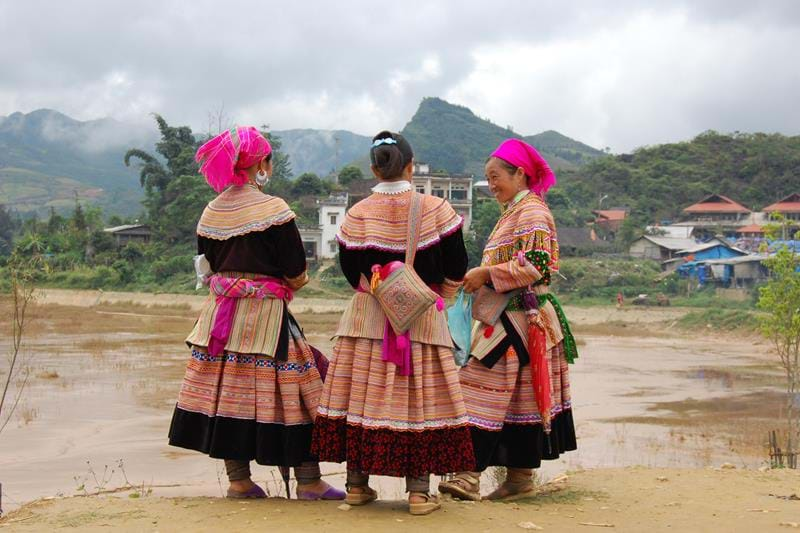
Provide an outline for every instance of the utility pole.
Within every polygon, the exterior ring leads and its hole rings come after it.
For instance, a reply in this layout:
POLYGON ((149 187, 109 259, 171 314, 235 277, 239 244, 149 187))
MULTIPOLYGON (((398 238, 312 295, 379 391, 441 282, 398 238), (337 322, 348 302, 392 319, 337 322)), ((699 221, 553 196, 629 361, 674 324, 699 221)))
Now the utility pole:
POLYGON ((340 138, 338 135, 334 135, 335 149, 335 153, 334 170, 335 182, 337 185, 339 181, 338 177, 339 167, 339 160, 340 138))

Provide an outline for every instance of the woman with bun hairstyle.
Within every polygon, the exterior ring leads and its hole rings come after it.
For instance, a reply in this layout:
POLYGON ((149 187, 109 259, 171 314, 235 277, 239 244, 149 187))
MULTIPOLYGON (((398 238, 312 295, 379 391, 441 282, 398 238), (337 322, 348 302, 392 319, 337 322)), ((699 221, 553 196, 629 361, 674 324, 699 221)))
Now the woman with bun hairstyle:
POLYGON ((462 219, 444 199, 413 191, 413 153, 409 142, 400 134, 383 131, 374 137, 370 153, 373 173, 379 181, 370 196, 351 207, 337 236, 341 268, 355 291, 336 331, 336 340, 315 423, 312 449, 322 461, 347 462, 347 504, 362 505, 377 499, 377 493, 368 486, 369 474, 405 477, 411 514, 427 514, 441 507, 437 499, 429 493, 429 475, 474 468, 472 448, 450 337, 441 299, 455 294, 467 269, 467 257, 462 234, 462 219), (375 284, 381 283, 387 268, 406 259, 409 219, 412 206, 421 206, 417 246, 412 268, 441 298, 417 318, 403 336, 394 334, 382 307, 372 292, 375 284))

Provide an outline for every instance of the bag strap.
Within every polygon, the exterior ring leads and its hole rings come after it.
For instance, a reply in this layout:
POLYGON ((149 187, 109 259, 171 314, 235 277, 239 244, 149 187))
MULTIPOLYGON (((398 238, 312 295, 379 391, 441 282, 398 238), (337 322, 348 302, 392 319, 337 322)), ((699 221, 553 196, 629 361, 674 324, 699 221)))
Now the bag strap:
POLYGON ((408 227, 407 232, 407 247, 405 257, 405 263, 413 268, 414 260, 416 255, 420 234, 422 218, 423 195, 417 192, 412 190, 412 195, 409 202, 408 227))

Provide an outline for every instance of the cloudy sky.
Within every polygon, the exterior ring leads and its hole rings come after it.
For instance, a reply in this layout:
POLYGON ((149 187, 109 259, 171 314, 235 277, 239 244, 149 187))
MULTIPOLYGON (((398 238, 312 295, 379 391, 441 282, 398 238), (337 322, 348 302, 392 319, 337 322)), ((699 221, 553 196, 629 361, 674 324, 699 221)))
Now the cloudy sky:
POLYGON ((220 112, 233 123, 269 124, 273 128, 342 128, 369 135, 383 128, 400 129, 410 119, 423 96, 435 96, 470 107, 476 114, 529 135, 551 128, 595 146, 621 152, 648 144, 688 139, 705 130, 800 133, 800 0, 715 0, 459 1, 209 1, 0 1, 0 115, 49 107, 83 120, 107 116, 148 125, 150 111, 160 112, 170 122, 208 131, 209 116, 220 112))

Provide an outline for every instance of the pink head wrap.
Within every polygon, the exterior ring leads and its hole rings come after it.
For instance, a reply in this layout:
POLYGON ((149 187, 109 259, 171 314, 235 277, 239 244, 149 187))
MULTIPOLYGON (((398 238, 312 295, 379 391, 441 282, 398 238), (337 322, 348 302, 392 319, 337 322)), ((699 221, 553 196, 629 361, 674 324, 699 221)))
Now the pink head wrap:
POLYGON ((528 188, 543 197, 549 188, 556 184, 556 177, 545 160, 534 147, 518 139, 506 139, 490 156, 501 159, 514 166, 523 168, 528 180, 528 188))
POLYGON ((217 192, 221 192, 230 185, 244 185, 248 180, 248 176, 245 170, 260 162, 264 158, 270 154, 272 150, 270 144, 256 128, 251 126, 233 128, 220 134, 203 144, 198 150, 194 159, 201 164, 200 171, 205 177, 210 186, 217 192))

